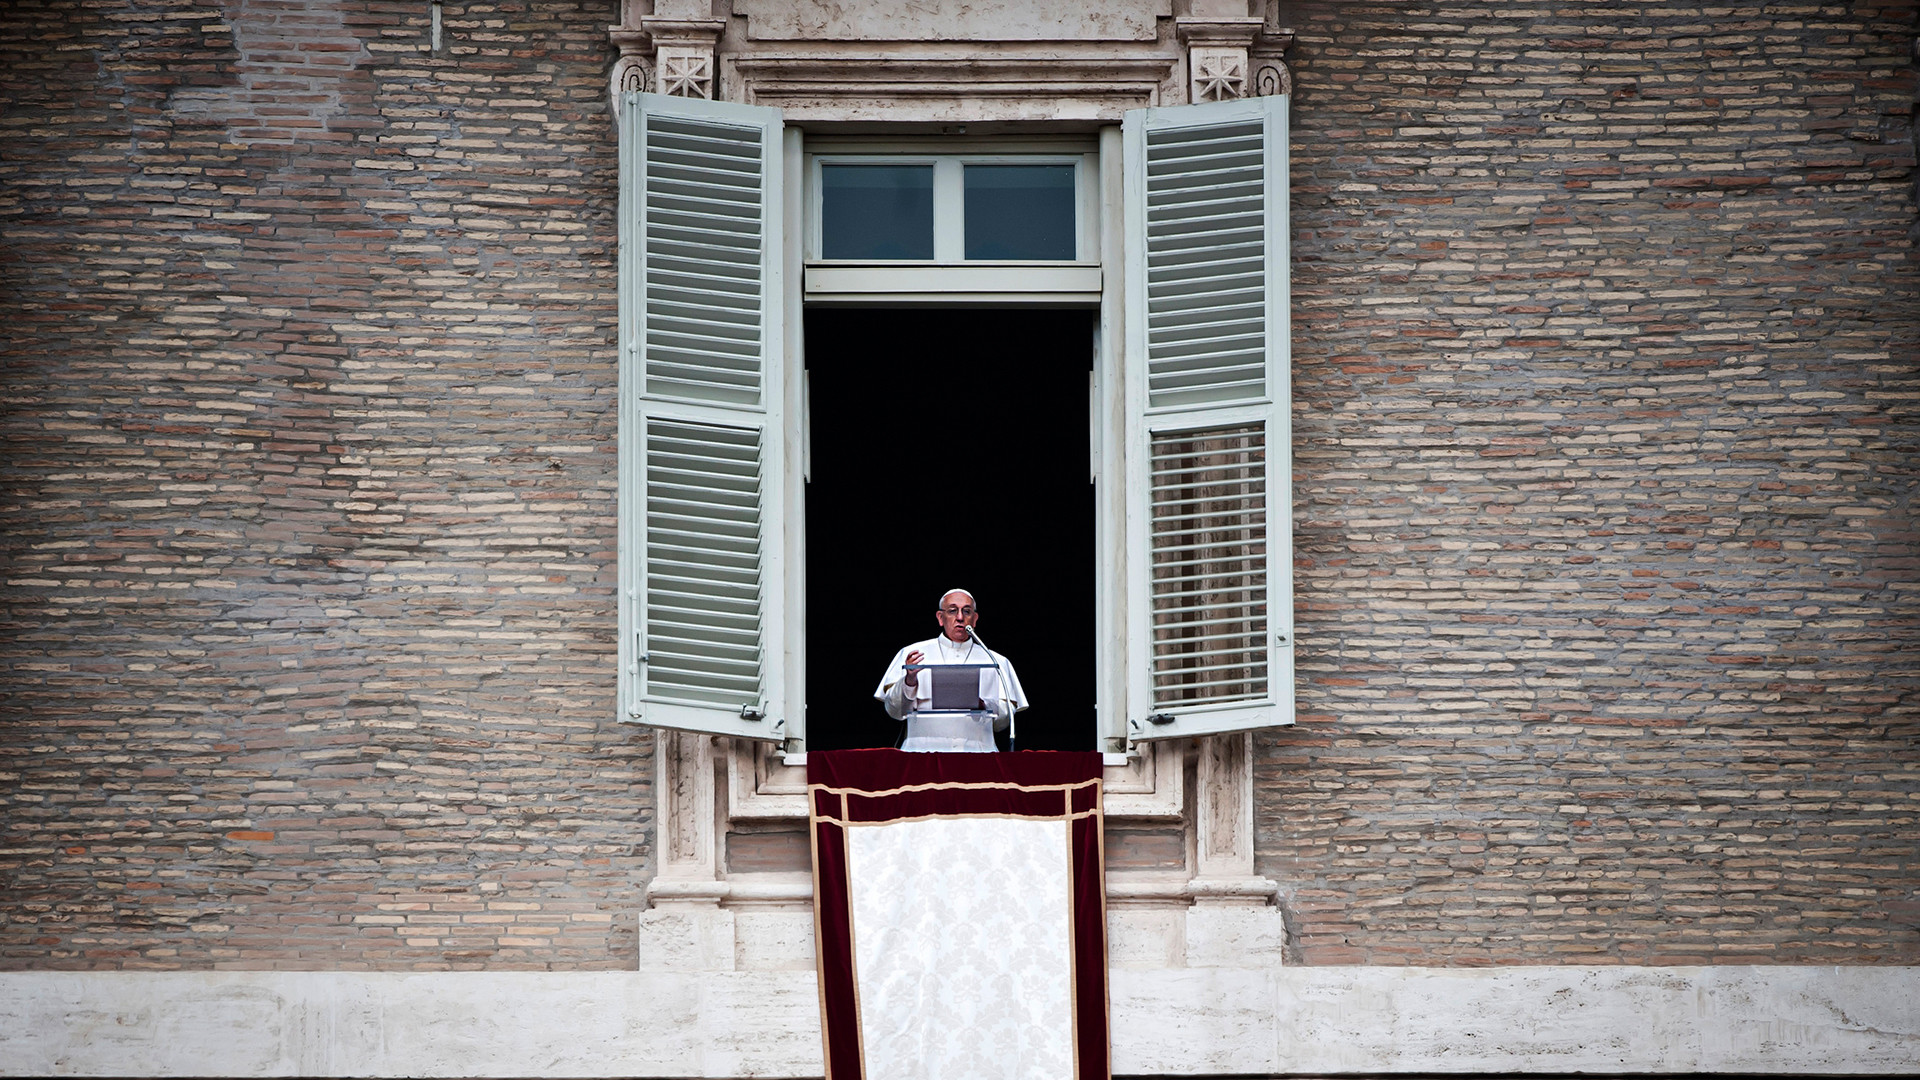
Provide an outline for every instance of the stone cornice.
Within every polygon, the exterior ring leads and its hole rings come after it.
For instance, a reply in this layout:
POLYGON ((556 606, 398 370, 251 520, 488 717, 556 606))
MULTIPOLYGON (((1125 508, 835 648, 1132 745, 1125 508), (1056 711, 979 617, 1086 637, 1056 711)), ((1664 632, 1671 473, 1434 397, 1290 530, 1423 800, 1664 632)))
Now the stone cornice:
POLYGON ((1264 19, 1257 17, 1229 17, 1211 18, 1179 17, 1174 20, 1177 38, 1187 46, 1249 47, 1264 28, 1264 19))
POLYGON ((1148 53, 1123 58, 982 54, 908 58, 865 51, 859 54, 726 56, 722 59, 727 96, 745 102, 783 107, 793 120, 1010 121, 1081 119, 1116 121, 1126 109, 1161 104, 1160 93, 1173 63, 1170 57, 1148 53))
POLYGON ((726 29, 726 19, 682 19, 663 17, 645 16, 640 19, 640 26, 656 45, 681 45, 713 47, 726 29))

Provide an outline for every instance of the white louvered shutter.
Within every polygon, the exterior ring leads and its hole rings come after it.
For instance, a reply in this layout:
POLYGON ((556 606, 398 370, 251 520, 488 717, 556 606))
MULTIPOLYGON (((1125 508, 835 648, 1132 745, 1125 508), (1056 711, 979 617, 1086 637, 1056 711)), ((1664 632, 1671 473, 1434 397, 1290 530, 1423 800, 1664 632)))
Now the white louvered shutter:
POLYGON ((1287 97, 1274 96, 1211 104, 1132 111, 1125 116, 1127 495, 1129 738, 1139 741, 1293 723, 1288 170, 1287 97))
POLYGON ((665 727, 768 740, 785 738, 784 719, 771 714, 782 697, 781 430, 782 330, 781 115, 776 109, 648 94, 629 94, 621 112, 620 308, 621 456, 621 575, 620 712, 623 719, 665 727))

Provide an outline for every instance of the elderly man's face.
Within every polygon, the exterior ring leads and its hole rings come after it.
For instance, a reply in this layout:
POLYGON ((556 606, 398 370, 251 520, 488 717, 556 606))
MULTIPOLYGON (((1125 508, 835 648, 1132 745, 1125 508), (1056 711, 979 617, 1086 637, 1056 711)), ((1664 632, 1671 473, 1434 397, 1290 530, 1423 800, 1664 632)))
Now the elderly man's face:
POLYGON ((956 591, 943 596, 936 617, 944 636, 953 641, 960 642, 968 640, 967 628, 975 625, 978 616, 973 598, 965 592, 956 591))

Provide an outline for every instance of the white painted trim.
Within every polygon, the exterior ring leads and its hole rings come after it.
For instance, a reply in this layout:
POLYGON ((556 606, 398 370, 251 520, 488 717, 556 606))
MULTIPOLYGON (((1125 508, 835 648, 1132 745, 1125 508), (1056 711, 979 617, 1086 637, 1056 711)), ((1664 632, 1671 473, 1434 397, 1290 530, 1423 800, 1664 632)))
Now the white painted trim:
MULTIPOLYGON (((1920 967, 1544 967, 1466 970, 1370 967, 1114 970, 1112 979, 1114 1073, 1126 1076, 1527 1073, 1888 1075, 1911 1072, 1920 1050, 1920 967)), ((0 973, 0 1076, 401 1077, 809 1077, 821 1075, 816 979, 810 970, 609 973, 364 973, 360 972, 0 973)))
POLYGON ((1096 380, 1097 410, 1092 434, 1099 440, 1098 473, 1095 483, 1095 604, 1097 693, 1096 716, 1098 744, 1103 751, 1115 752, 1127 750, 1128 645, 1127 640, 1126 456, 1128 449, 1125 388, 1126 366, 1124 195, 1122 132, 1117 124, 1100 128, 1097 161, 1099 246, 1102 262, 1102 287, 1097 334, 1096 380))
POLYGON ((925 294, 937 301, 942 295, 959 293, 1006 294, 1006 301, 1016 303, 1068 299, 1090 304, 1099 302, 1103 271, 1099 267, 1067 264, 974 263, 951 265, 915 264, 814 264, 805 269, 806 299, 813 300, 856 295, 866 298, 879 295, 925 294))
POLYGON ((1102 222, 1100 211, 1102 178, 1100 172, 1100 161, 1097 152, 1079 155, 1076 171, 1076 246, 1077 260, 1084 263, 1102 262, 1101 247, 1102 222))
POLYGON ((964 258, 964 210, 963 165, 956 157, 934 158, 933 197, 934 254, 935 262, 961 262, 964 258))
MULTIPOLYGON (((783 445, 784 470, 776 481, 782 485, 785 519, 782 539, 787 571, 783 576, 785 610, 792 628, 806 626, 806 486, 811 470, 810 403, 805 360, 803 311, 805 200, 807 196, 802 131, 787 126, 782 131, 781 290, 783 361, 770 376, 781 396, 783 421, 778 427, 783 445)), ((804 750, 806 735, 806 633, 789 631, 779 635, 785 654, 785 699, 773 705, 786 720, 786 741, 779 747, 804 750)))
POLYGON ((841 135, 808 133, 805 145, 807 154, 836 157, 867 155, 910 155, 933 156, 959 154, 972 155, 1071 155, 1089 153, 1094 148, 1095 138, 1090 135, 1013 134, 994 136, 943 134, 914 136, 894 134, 880 135, 841 135))
POLYGON ((1067 308, 1092 308, 1098 304, 1098 293, 1061 292, 1057 293, 982 291, 937 292, 933 291, 885 292, 867 293, 808 293, 807 307, 870 309, 900 307, 919 309, 950 308, 1012 307, 1067 308))

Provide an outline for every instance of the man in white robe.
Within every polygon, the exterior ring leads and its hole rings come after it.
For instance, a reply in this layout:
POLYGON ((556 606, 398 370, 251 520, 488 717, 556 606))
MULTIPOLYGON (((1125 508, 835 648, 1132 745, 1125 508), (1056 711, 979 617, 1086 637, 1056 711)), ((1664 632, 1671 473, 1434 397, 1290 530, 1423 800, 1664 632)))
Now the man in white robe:
POLYGON ((907 669, 909 665, 991 664, 993 668, 981 671, 978 705, 982 715, 977 718, 947 715, 923 723, 911 721, 902 750, 991 752, 996 749, 992 732, 1008 730, 1014 713, 1029 706, 1010 661, 1002 655, 988 651, 970 634, 979 617, 973 596, 965 590, 955 589, 943 594, 935 615, 942 632, 939 636, 904 647, 896 653, 874 694, 892 718, 903 720, 932 706, 932 679, 907 669))

